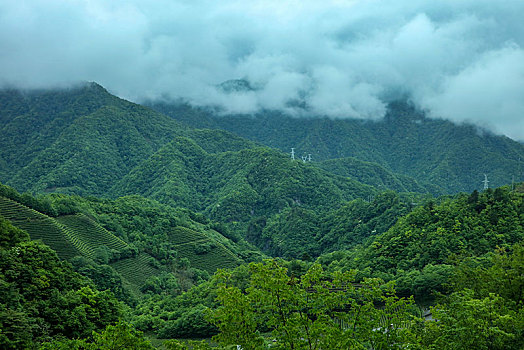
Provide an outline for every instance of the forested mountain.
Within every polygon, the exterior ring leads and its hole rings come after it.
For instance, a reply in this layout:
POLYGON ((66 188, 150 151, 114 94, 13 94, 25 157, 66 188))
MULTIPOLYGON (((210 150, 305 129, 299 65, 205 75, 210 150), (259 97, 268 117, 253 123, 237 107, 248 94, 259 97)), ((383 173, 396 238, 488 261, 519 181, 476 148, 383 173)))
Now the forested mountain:
MULTIPOLYGON (((151 349, 151 345, 133 327, 159 338, 215 337, 220 346, 240 345, 257 350, 275 339, 276 346, 305 348, 314 343, 330 348, 340 346, 340 338, 364 348, 385 348, 400 344, 416 348, 471 348, 468 344, 498 344, 495 348, 519 348, 523 332, 521 279, 524 208, 522 185, 455 194, 460 189, 478 188, 486 172, 491 185, 518 179, 523 146, 506 138, 485 134, 470 126, 429 119, 406 103, 392 103, 385 120, 373 121, 292 118, 267 111, 256 116, 221 116, 186 106, 155 105, 167 115, 113 96, 94 82, 66 90, 42 91, 0 91, 0 180, 12 186, 0 186, 0 348, 28 347, 86 349, 108 349, 116 338, 123 348, 151 349), (409 297, 428 303, 441 302, 434 310, 441 323, 423 323, 420 310, 409 297), (480 321, 463 324, 463 319, 480 320, 489 317, 486 333, 480 321), (297 160, 285 153, 295 147, 297 160), (312 153, 312 162, 300 157, 312 153), (497 291, 498 280, 505 290, 497 291), (466 334, 479 334, 471 340, 466 334)), ((186 349, 186 345, 171 340, 163 345, 168 349, 186 349)), ((244 89, 250 86, 234 84, 223 89, 244 89)), ((204 343, 192 344, 198 348, 210 348, 204 343)))
POLYGON ((445 193, 442 187, 418 179, 418 181, 411 177, 397 173, 394 173, 378 163, 363 161, 353 157, 348 157, 344 158, 336 158, 315 163, 320 167, 334 174, 351 177, 362 183, 369 185, 381 190, 389 189, 398 192, 405 192, 430 193, 434 195, 445 193))
POLYGON ((98 84, 90 83, 79 87, 65 90, 47 91, 1 91, 0 96, 2 103, 0 132, 3 136, 0 142, 0 158, 4 159, 7 172, 3 172, 1 180, 14 186, 21 191, 57 191, 74 193, 101 194, 105 193, 113 183, 175 135, 180 134, 185 128, 173 120, 147 109, 120 99, 110 94, 98 84))
POLYGON ((353 119, 331 119, 323 117, 291 117, 278 112, 265 111, 252 115, 221 115, 209 109, 201 109, 182 104, 173 105, 164 103, 150 104, 151 107, 193 127, 223 129, 285 152, 290 152, 292 147, 296 149, 298 156, 311 154, 314 161, 352 157, 362 161, 376 163, 390 171, 414 178, 422 185, 430 183, 435 186, 431 190, 435 193, 443 193, 468 192, 482 188, 483 174, 487 174, 491 185, 495 187, 524 179, 524 145, 503 136, 497 136, 472 125, 465 124, 459 125, 443 120, 427 118, 424 112, 418 110, 408 103, 400 101, 389 104, 387 114, 383 119, 374 121, 353 119))
MULTIPOLYGON (((114 97, 97 84, 92 83, 68 90, 48 91, 3 91, 2 97, 7 107, 3 109, 2 131, 7 137, 3 139, 5 146, 1 149, 8 171, 1 173, 3 181, 19 190, 40 193, 54 192, 111 197, 139 194, 171 206, 185 208, 204 213, 212 219, 228 225, 235 235, 244 237, 250 220, 267 220, 282 210, 294 207, 319 211, 335 210, 347 201, 359 198, 369 198, 376 190, 347 176, 337 175, 300 160, 293 161, 286 155, 225 131, 192 129, 169 117, 146 108, 114 97), (22 126, 34 122, 40 127, 27 130, 22 126), (18 133, 24 136, 17 140, 18 133), (16 139, 18 144, 9 143, 16 139)), ((363 167, 358 176, 373 185, 381 180, 385 188, 396 187, 424 192, 425 188, 408 179, 403 182, 392 174, 369 167, 363 167)), ((253 242, 263 244, 260 240, 254 238, 253 242)))
POLYGON ((137 193, 171 205, 185 207, 208 214, 211 218, 224 222, 245 222, 256 216, 270 216, 285 208, 295 206, 322 210, 336 207, 345 201, 356 198, 366 198, 375 191, 372 188, 346 177, 332 175, 314 166, 291 160, 279 152, 265 148, 255 148, 210 154, 190 139, 181 137, 175 139, 134 169, 112 188, 111 193, 115 196, 137 193))

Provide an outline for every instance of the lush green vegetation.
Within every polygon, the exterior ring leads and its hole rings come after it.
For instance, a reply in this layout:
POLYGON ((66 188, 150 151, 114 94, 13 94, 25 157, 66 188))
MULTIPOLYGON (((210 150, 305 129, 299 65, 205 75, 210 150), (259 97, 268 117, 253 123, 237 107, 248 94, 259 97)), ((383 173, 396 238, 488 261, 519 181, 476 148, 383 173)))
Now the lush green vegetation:
POLYGON ((28 232, 32 239, 39 239, 53 248, 60 257, 72 261, 77 269, 93 279, 99 287, 110 287, 115 294, 128 301, 133 293, 136 297, 144 286, 163 272, 175 273, 178 277, 178 291, 186 290, 194 284, 206 279, 218 268, 233 267, 238 265, 244 258, 255 259, 260 255, 248 243, 233 235, 224 227, 188 210, 178 210, 138 196, 122 198, 116 201, 92 199, 54 194, 41 199, 35 199, 28 195, 22 196, 8 186, 0 185, 4 193, 15 199, 26 198, 26 204, 39 206, 44 202, 48 210, 54 213, 55 217, 50 217, 26 206, 12 199, 0 196, 0 215, 9 220, 16 226, 28 232), (111 284, 104 280, 103 276, 118 283, 111 284), (234 241, 220 234, 217 229, 230 236, 234 241), (78 256, 84 259, 72 259, 78 256))
POLYGON ((496 136, 471 125, 457 125, 447 121, 427 118, 424 113, 403 101, 390 104, 384 120, 368 121, 352 119, 306 118, 290 117, 277 112, 263 111, 254 116, 238 115, 216 115, 213 111, 194 108, 187 105, 151 104, 153 108, 193 127, 223 129, 287 153, 294 147, 298 156, 312 154, 313 161, 338 160, 319 164, 324 168, 352 176, 365 183, 375 185, 382 184, 395 191, 404 188, 411 191, 421 186, 433 194, 455 193, 461 191, 469 192, 482 187, 483 174, 487 174, 493 187, 501 186, 511 182, 513 177, 518 181, 524 181, 524 145, 506 137, 496 136), (358 168, 357 174, 347 166, 358 168), (417 184, 405 175, 417 180, 417 184))
POLYGON ((189 138, 178 138, 161 149, 150 158, 132 171, 114 186, 111 193, 116 196, 137 193, 173 206, 179 206, 206 213, 213 219, 223 222, 244 222, 255 216, 268 216, 288 207, 297 206, 320 209, 337 207, 342 201, 360 197, 366 197, 373 193, 373 189, 348 178, 333 176, 315 167, 292 161, 278 152, 263 148, 258 148, 210 154, 189 138))
POLYGON ((353 157, 347 157, 327 160, 317 163, 318 166, 332 173, 353 178, 360 182, 382 190, 389 189, 398 192, 409 192, 424 193, 428 192, 437 195, 445 192, 441 187, 431 184, 419 179, 418 181, 411 177, 397 173, 394 173, 383 166, 376 163, 363 161, 353 157))
MULTIPOLYGON (((521 349, 524 344, 524 306, 522 296, 523 287, 524 249, 523 245, 514 245, 511 254, 501 250, 488 258, 486 267, 474 266, 465 263, 456 269, 457 275, 453 281, 450 294, 441 298, 438 304, 430 310, 438 321, 423 322, 421 310, 414 305, 413 300, 396 297, 392 285, 383 283, 380 279, 367 279, 355 285, 356 271, 326 273, 319 264, 312 264, 306 273, 297 277, 276 260, 269 260, 263 263, 253 263, 233 271, 221 271, 213 278, 219 307, 209 312, 207 319, 218 327, 219 332, 214 338, 219 344, 219 348, 226 349, 235 344, 240 344, 243 349, 387 349, 394 348, 431 349, 521 349)), ((187 349, 182 343, 172 342, 174 349, 187 349)), ((197 349, 211 349, 206 343, 195 344, 197 349)))
MULTIPOLYGON (((267 220, 263 217, 254 218, 249 224, 247 231, 247 238, 266 251, 269 255, 310 260, 323 253, 344 249, 349 249, 370 239, 384 233, 402 216, 406 214, 411 210, 414 196, 408 195, 399 195, 393 192, 389 191, 370 198, 366 201, 359 199, 348 202, 339 208, 330 210, 307 209, 303 207, 288 208, 267 220)), ((417 200, 421 200, 422 196, 417 196, 417 200)))
POLYGON ((506 138, 478 134, 473 128, 428 119, 407 104, 392 104, 385 120, 374 122, 320 119, 291 119, 267 111, 246 123, 246 116, 225 116, 219 120, 206 111, 182 106, 155 106, 192 125, 228 129, 255 141, 250 141, 225 131, 193 129, 150 109, 118 99, 96 84, 58 91, 0 91, 0 162, 0 178, 17 188, 0 185, 0 348, 82 349, 152 349, 144 334, 157 339, 152 344, 167 349, 209 349, 209 342, 179 341, 175 339, 210 338, 216 348, 275 349, 383 349, 395 347, 421 349, 521 349, 524 345, 523 277, 524 259, 524 187, 520 185, 432 198, 432 194, 479 187, 478 174, 488 173, 492 184, 507 181, 502 174, 518 176, 523 147, 506 138), (299 152, 312 153, 314 162, 292 161, 289 156, 255 142, 286 150, 294 146, 299 152), (440 322, 424 322, 416 302, 435 305, 431 312, 440 322), (39 194, 18 193, 22 189, 39 194))
POLYGON ((4 160, 7 171, 0 173, 2 182, 11 184, 20 191, 55 191, 80 194, 104 194, 114 182, 173 137, 182 133, 187 129, 172 119, 138 105, 120 99, 110 94, 98 84, 90 83, 76 88, 50 91, 0 91, 0 99, 2 107, 0 121, 0 158, 4 160))
POLYGON ((431 293, 435 291, 442 292, 445 284, 453 273, 454 265, 464 258, 482 256, 500 247, 509 249, 512 245, 521 242, 524 238, 524 195, 519 188, 515 192, 505 187, 480 193, 476 191, 469 195, 461 194, 451 199, 443 199, 439 205, 432 201, 414 209, 411 213, 401 218, 383 235, 378 236, 364 247, 350 251, 331 253, 320 258, 321 262, 332 270, 357 268, 362 276, 374 276, 389 280, 396 280, 398 289, 402 294, 414 295, 420 298, 431 297, 431 293))
POLYGON ((0 346, 5 349, 30 348, 33 344, 57 337, 77 338, 90 336, 92 331, 102 329, 107 325, 116 322, 121 315, 121 307, 111 292, 99 292, 91 282, 74 272, 70 264, 60 260, 54 251, 39 242, 29 241, 29 236, 13 226, 6 220, 0 216, 0 283, 0 346))

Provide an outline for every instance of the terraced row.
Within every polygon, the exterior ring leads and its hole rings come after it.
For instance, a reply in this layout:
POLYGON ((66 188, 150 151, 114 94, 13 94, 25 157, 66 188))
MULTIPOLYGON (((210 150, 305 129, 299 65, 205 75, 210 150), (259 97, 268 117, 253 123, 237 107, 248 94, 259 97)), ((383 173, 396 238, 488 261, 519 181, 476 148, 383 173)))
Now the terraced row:
POLYGON ((75 245, 71 238, 73 237, 73 233, 55 220, 30 208, 4 197, 0 197, 0 215, 11 221, 14 225, 28 232, 32 240, 40 240, 55 250, 60 257, 64 259, 69 259, 82 253, 83 247, 75 245))
POLYGON ((178 252, 179 257, 184 257, 189 259, 193 267, 205 270, 211 273, 215 272, 217 268, 230 268, 238 266, 239 258, 219 242, 203 234, 185 227, 175 227, 168 235, 169 240, 173 243, 178 252), (204 245, 211 243, 212 247, 209 252, 198 254, 195 251, 199 245, 204 245))
POLYGON ((185 227, 177 226, 168 233, 168 237, 170 241, 176 245, 181 244, 185 244, 199 240, 209 240, 209 237, 191 229, 185 227))
POLYGON ((146 280, 150 277, 159 274, 161 271, 150 264, 151 257, 141 252, 137 257, 123 259, 115 262, 111 264, 114 269, 121 274, 124 279, 125 279, 131 284, 135 286, 139 286, 143 285, 146 280))
POLYGON ((195 254, 195 247, 200 244, 205 243, 201 241, 190 244, 184 244, 176 246, 179 256, 188 258, 191 262, 191 266, 207 271, 212 274, 219 268, 232 268, 238 266, 239 262, 238 258, 235 255, 218 243, 208 239, 209 242, 215 245, 209 252, 202 254, 195 254))
POLYGON ((79 240, 85 242, 87 245, 96 247, 103 244, 110 248, 117 250, 121 250, 127 247, 127 244, 122 240, 103 228, 90 218, 83 214, 72 215, 62 216, 56 219, 61 223, 74 231, 79 240))

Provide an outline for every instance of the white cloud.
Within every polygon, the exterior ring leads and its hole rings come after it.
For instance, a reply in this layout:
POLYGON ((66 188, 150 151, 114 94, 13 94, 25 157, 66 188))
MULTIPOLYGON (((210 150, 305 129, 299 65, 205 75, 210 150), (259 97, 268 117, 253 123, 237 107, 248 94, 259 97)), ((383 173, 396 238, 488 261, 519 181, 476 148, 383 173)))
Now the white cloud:
POLYGON ((523 72, 524 28, 521 24, 524 5, 523 0, 397 0, 332 0, 328 1, 306 0, 156 0, 152 1, 58 0, 5 0, 0 3, 0 83, 25 87, 39 87, 63 85, 82 80, 96 81, 118 95, 135 100, 162 96, 181 97, 195 104, 221 106, 225 111, 247 113, 263 108, 280 109, 294 114, 297 105, 305 105, 310 113, 338 117, 377 118, 384 114, 385 106, 382 98, 395 92, 411 95, 415 103, 432 110, 433 114, 457 121, 467 120, 491 125, 496 131, 524 141, 523 109, 524 83, 523 72), (224 80, 246 77, 256 91, 227 94, 214 88, 224 80))

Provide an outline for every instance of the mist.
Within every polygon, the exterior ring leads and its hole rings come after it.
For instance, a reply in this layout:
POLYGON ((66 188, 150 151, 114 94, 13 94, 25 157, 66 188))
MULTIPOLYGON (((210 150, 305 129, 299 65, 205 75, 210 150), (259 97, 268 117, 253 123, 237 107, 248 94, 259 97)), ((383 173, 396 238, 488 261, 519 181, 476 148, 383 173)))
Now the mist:
POLYGON ((195 0, 120 1, 84 0, 5 0, 0 3, 0 85, 27 88, 64 87, 80 81, 96 81, 118 96, 138 102, 146 100, 184 100, 194 105, 219 107, 224 113, 254 113, 262 109, 277 109, 293 115, 319 115, 337 118, 382 118, 389 99, 406 95, 419 107, 429 111, 429 115, 459 122, 472 122, 518 140, 524 140, 524 28, 522 24, 523 0, 397 0, 311 1, 277 0, 271 1, 195 0), (232 79, 245 79, 253 89, 223 90, 218 85, 232 79))

